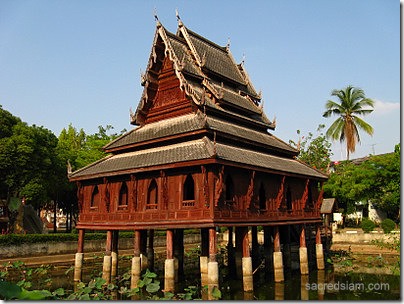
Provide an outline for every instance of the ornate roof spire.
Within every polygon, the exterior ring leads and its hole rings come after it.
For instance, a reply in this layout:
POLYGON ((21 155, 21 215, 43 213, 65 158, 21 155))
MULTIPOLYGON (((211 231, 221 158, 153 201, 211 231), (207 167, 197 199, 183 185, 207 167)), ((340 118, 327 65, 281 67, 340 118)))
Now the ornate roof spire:
POLYGON ((153 13, 156 23, 157 27, 161 27, 161 24, 157 15, 157 11, 156 6, 153 11, 153 13))

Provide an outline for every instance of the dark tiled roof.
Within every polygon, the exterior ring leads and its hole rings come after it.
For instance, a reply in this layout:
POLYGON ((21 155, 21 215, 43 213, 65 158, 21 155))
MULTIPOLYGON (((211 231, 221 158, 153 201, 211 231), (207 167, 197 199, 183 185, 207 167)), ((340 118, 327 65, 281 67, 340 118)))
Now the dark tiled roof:
POLYGON ((325 175, 294 159, 275 156, 246 149, 218 143, 215 144, 206 137, 197 140, 155 148, 152 148, 139 151, 123 153, 107 157, 95 163, 74 172, 69 177, 71 180, 83 178, 90 178, 97 175, 118 175, 125 171, 181 162, 206 159, 215 157, 215 158, 241 164, 247 164, 259 168, 268 169, 280 172, 302 175, 322 179, 326 179, 325 175))
POLYGON ((201 58, 205 58, 205 62, 204 67, 216 74, 221 75, 237 83, 245 85, 246 83, 236 65, 233 61, 231 57, 225 49, 214 44, 206 39, 187 29, 190 38, 198 53, 201 58))
POLYGON ((242 164, 246 164, 254 166, 273 170, 281 172, 299 174, 299 175, 310 176, 326 180, 327 176, 312 168, 294 159, 290 159, 271 155, 253 151, 237 147, 220 144, 216 144, 217 157, 226 160, 242 164))
POLYGON ((199 77, 204 77, 204 75, 195 63, 190 53, 186 44, 185 40, 167 31, 167 36, 172 47, 178 59, 183 65, 183 71, 189 74, 198 76, 199 77))
POLYGON ((101 174, 119 175, 123 171, 161 165, 187 161, 204 159, 212 157, 213 153, 213 144, 206 138, 201 139, 162 147, 146 149, 138 151, 123 153, 107 157, 99 161, 72 173, 69 177, 71 179, 101 174))
POLYGON ((147 124, 141 127, 136 128, 121 136, 104 147, 107 151, 112 149, 135 144, 172 135, 176 135, 205 129, 209 129, 231 135, 240 138, 241 140, 245 139, 256 142, 260 144, 280 150, 287 151, 291 153, 298 153, 295 149, 281 140, 269 133, 260 132, 220 119, 209 117, 205 117, 202 113, 198 112, 198 114, 189 114, 165 120, 147 124))

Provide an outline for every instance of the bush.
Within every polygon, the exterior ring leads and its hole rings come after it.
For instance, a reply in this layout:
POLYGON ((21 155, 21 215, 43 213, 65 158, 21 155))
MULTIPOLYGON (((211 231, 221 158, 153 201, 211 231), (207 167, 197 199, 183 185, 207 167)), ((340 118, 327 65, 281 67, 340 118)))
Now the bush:
POLYGON ((394 227, 396 226, 394 221, 390 219, 386 219, 382 221, 380 225, 384 232, 385 233, 389 233, 396 228, 394 227))
POLYGON ((363 219, 361 225, 362 230, 366 233, 368 233, 374 229, 376 225, 375 224, 374 222, 368 219, 363 219))

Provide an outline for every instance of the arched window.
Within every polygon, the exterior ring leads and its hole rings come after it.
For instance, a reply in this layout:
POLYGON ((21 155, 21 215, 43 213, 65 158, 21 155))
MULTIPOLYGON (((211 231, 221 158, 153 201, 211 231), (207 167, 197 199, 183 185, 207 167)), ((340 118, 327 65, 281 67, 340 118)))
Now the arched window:
POLYGON ((286 202, 286 207, 288 211, 291 211, 292 209, 292 196, 290 188, 288 186, 286 193, 286 198, 285 196, 286 202))
POLYGON ((157 209, 158 201, 158 187, 155 179, 153 179, 150 184, 148 188, 147 202, 146 209, 157 209))
POLYGON ((266 196, 265 189, 263 183, 261 183, 259 191, 259 209, 264 210, 266 210, 266 196))
POLYGON ((128 190, 127 186, 125 182, 123 182, 120 189, 119 196, 118 207, 119 209, 123 209, 127 208, 128 202, 128 190))
POLYGON ((233 181, 230 175, 228 175, 226 179, 225 186, 225 202, 229 204, 232 204, 234 201, 234 194, 235 196, 234 190, 234 186, 233 181))
POLYGON ((194 180, 191 174, 189 174, 186 178, 183 187, 183 206, 189 207, 195 205, 195 189, 194 180))
POLYGON ((99 192, 98 187, 96 184, 95 186, 92 193, 90 205, 90 209, 98 209, 98 207, 100 204, 101 197, 99 192))

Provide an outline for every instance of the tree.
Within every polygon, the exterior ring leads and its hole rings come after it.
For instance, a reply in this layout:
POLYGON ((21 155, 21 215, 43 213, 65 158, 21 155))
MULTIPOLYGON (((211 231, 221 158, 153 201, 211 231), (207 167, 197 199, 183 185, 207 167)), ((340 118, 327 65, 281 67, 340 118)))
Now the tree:
POLYGON ((355 202, 370 202, 377 208, 385 211, 390 218, 397 219, 399 215, 400 207, 400 145, 396 145, 394 153, 389 153, 380 155, 370 156, 358 165, 350 161, 344 161, 335 166, 335 170, 324 185, 324 193, 325 197, 336 197, 345 209, 345 213, 352 213, 355 209, 355 202))
POLYGON ((327 118, 333 115, 337 115, 338 117, 326 132, 326 136, 334 140, 338 140, 341 142, 346 142, 347 154, 348 161, 350 153, 355 151, 356 145, 360 140, 358 128, 364 130, 368 135, 373 135, 373 127, 357 116, 359 115, 365 115, 370 113, 373 111, 374 101, 365 97, 364 90, 350 86, 348 86, 344 89, 332 91, 331 96, 334 96, 338 98, 339 103, 329 99, 326 104, 326 110, 322 116, 327 118))
POLYGON ((309 132, 308 136, 300 138, 300 130, 296 130, 299 137, 298 144, 291 140, 290 139, 289 143, 300 151, 300 153, 297 158, 312 167, 322 171, 326 173, 329 167, 330 162, 331 162, 330 158, 332 155, 331 148, 331 144, 323 133, 322 131, 326 125, 320 124, 317 129, 318 136, 313 139, 313 133, 309 132))

